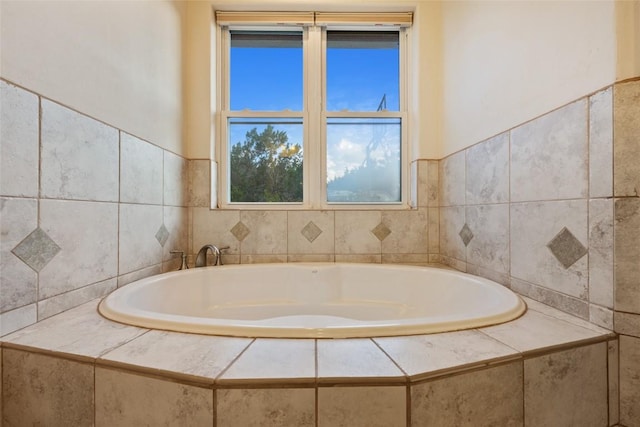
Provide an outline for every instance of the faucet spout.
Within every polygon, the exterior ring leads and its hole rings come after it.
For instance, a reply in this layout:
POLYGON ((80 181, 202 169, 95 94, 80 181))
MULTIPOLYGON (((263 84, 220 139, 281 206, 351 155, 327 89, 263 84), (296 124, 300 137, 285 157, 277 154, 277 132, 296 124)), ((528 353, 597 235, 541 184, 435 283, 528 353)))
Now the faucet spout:
POLYGON ((202 247, 199 251, 196 258, 195 263, 195 268, 207 266, 207 255, 210 250, 215 257, 213 265, 217 265, 219 261, 220 255, 220 251, 215 245, 207 244, 202 247))

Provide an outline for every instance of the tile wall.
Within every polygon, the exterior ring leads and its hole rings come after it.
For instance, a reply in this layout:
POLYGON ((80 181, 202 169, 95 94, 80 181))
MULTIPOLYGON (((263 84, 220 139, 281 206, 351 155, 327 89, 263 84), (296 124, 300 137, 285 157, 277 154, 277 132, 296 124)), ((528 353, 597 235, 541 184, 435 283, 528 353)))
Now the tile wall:
POLYGON ((440 251, 443 262, 461 270, 493 279, 522 294, 622 334, 620 341, 620 421, 625 426, 640 425, 640 245, 640 79, 619 83, 553 111, 441 160, 440 165, 440 251))
POLYGON ((190 223, 192 239, 189 246, 190 252, 195 254, 206 243, 230 247, 223 252, 223 262, 231 264, 265 262, 296 262, 300 261, 337 262, 408 263, 423 264, 439 261, 439 227, 437 201, 438 162, 424 160, 413 162, 412 172, 418 185, 414 191, 417 209, 397 211, 383 210, 332 211, 294 210, 210 210, 210 160, 190 160, 191 219, 190 223))
POLYGON ((189 164, 184 158, 10 83, 0 80, 1 117, 0 214, 1 243, 0 248, 0 290, 0 336, 106 294, 110 291, 137 278, 175 268, 176 261, 169 252, 173 249, 186 248, 188 243, 187 173, 189 164))

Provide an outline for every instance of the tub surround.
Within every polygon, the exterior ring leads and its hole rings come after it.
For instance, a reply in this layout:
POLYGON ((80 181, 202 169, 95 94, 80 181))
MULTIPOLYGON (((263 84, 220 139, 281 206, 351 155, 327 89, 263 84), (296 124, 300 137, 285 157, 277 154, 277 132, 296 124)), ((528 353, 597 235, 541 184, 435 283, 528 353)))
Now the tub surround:
POLYGON ((604 426, 616 424, 617 410, 616 394, 608 390, 617 390, 617 370, 608 370, 617 359, 617 340, 614 334, 583 320, 528 299, 529 311, 522 317, 506 324, 478 329, 429 335, 366 339, 321 340, 307 339, 249 339, 178 333, 127 326, 104 319, 97 312, 97 299, 4 337, 1 349, 3 361, 3 415, 5 423, 46 420, 72 420, 78 425, 102 425, 110 425, 167 420, 190 425, 317 425, 380 425, 389 426, 424 425, 431 420, 450 420, 452 426, 467 425, 470 416, 504 425, 539 425, 560 419, 564 425, 604 426), (490 404, 486 399, 500 396, 501 405, 490 404), (29 371, 31 380, 25 382, 23 372, 29 371))
POLYGON ((177 268, 170 250, 188 246, 187 172, 188 162, 182 157, 8 82, 0 79, 2 105, 0 206, 2 239, 1 275, 0 336, 8 333, 103 295, 137 278, 177 268))

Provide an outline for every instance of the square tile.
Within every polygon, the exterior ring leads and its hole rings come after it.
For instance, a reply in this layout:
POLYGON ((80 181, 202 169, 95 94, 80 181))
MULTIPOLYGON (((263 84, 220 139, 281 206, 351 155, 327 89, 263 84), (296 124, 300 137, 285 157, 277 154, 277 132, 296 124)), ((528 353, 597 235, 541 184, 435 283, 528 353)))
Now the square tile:
POLYGON ((213 405, 213 390, 129 373, 112 369, 103 368, 98 366, 95 370, 95 425, 107 427, 111 426, 160 425, 207 426, 213 425, 214 412, 213 405))
POLYGON ((7 311, 35 302, 37 298, 37 273, 14 254, 11 251, 37 227, 37 201, 33 199, 5 198, 0 198, 0 233, 2 237, 0 241, 0 287, 2 291, 2 298, 0 298, 0 313, 7 311))
POLYGON ((640 171, 637 160, 640 156, 640 122, 638 118, 640 114, 640 81, 635 80, 614 85, 613 90, 613 129, 614 141, 613 145, 614 155, 614 197, 621 197, 628 196, 637 197, 640 187, 640 171))
POLYGON ((522 389, 522 362, 513 362, 508 364, 434 380, 411 386, 411 425, 418 426, 458 427, 503 426, 523 426, 522 389))
POLYGON ((555 425, 597 427, 608 425, 608 416, 607 344, 604 342, 524 360, 524 381, 525 425, 555 425))
POLYGON ((211 210, 207 208, 196 207, 192 209, 193 217, 193 229, 192 233, 193 239, 191 252, 196 255, 200 248, 207 244, 214 244, 219 247, 226 246, 231 247, 225 251, 225 254, 239 254, 241 243, 233 233, 232 230, 240 221, 240 211, 226 210, 211 210))
POLYGON ((613 89, 610 87, 593 95, 589 99, 589 187, 590 197, 594 198, 601 197, 611 197, 613 192, 613 89))
POLYGON ((118 232, 118 205, 114 203, 50 200, 40 200, 40 226, 62 250, 39 272, 39 295, 41 299, 50 297, 117 276, 118 232))
POLYGON ((4 336, 32 324, 37 323, 37 307, 35 303, 0 313, 0 337, 4 336))
POLYGON ((406 426, 407 418, 406 387, 402 386, 383 386, 379 387, 318 387, 318 427, 381 427, 406 426))
POLYGON ((119 245, 119 275, 160 263, 162 259, 163 248, 157 239, 156 234, 163 223, 163 207, 159 205, 146 205, 120 204, 119 245))
POLYGON ((305 389, 295 389, 279 388, 277 389, 218 389, 216 397, 217 402, 216 413, 216 426, 221 427, 251 426, 260 427, 267 427, 274 426, 283 427, 315 427, 315 390, 311 388, 305 389))
POLYGON ((334 211, 289 211, 287 214, 287 238, 288 242, 287 251, 288 254, 334 254, 334 211))
POLYGON ((287 254, 287 211, 241 211, 240 216, 240 220, 246 225, 250 232, 241 244, 242 255, 247 254, 287 254))
POLYGON ((583 244, 588 243, 587 200, 574 200, 569 201, 536 202, 511 204, 510 221, 511 275, 516 278, 582 299, 586 299, 588 292, 588 257, 583 256, 567 269, 553 254, 546 245, 563 229, 568 228, 575 237, 583 244))
POLYGON ((466 203, 465 199, 466 193, 465 185, 466 177, 465 169, 466 161, 465 162, 466 151, 462 151, 445 158, 440 161, 439 178, 439 197, 441 206, 460 206, 466 203))
POLYGON ((440 251, 440 208, 431 208, 430 206, 427 210, 428 219, 427 217, 428 225, 428 252, 431 254, 438 254, 440 251))
POLYGON ((436 160, 427 160, 428 166, 427 174, 428 172, 427 185, 428 196, 427 203, 429 207, 436 207, 440 206, 440 192, 440 161, 436 160))
POLYGON ((509 133, 507 132, 489 139, 466 150, 466 204, 504 203, 509 201, 509 133))
POLYGON ((163 149, 120 131, 120 201, 126 203, 163 204, 163 149))
POLYGON ((615 199, 614 210, 614 233, 615 237, 614 244, 615 262, 614 266, 615 290, 615 310, 636 313, 640 313, 640 199, 636 198, 615 199))
POLYGON ((92 426, 94 409, 93 401, 94 385, 94 370, 93 365, 44 355, 4 348, 2 353, 3 359, 3 425, 21 425, 92 426))
POLYGON ((619 394, 620 390, 619 385, 619 341, 616 339, 608 342, 608 374, 609 396, 609 425, 614 425, 619 423, 619 415, 620 411, 619 398, 619 394))
POLYGON ((540 302, 586 320, 589 320, 589 306, 588 301, 569 296, 542 286, 538 286, 516 278, 511 278, 511 289, 522 296, 526 296, 540 302))
POLYGON ((189 179, 189 206, 198 207, 210 207, 211 188, 211 160, 206 160, 194 159, 189 161, 188 167, 189 179))
POLYGON ((466 249, 462 240, 459 235, 460 230, 462 229, 465 223, 465 206, 457 206, 455 207, 444 207, 440 208, 440 223, 439 227, 440 235, 440 251, 442 255, 466 262, 466 249))
POLYGON ((380 240, 376 237, 372 231, 381 221, 382 217, 380 211, 335 211, 335 254, 381 254, 381 245, 380 240))
POLYGON ((117 288, 117 279, 113 278, 107 280, 86 286, 73 291, 66 292, 51 298, 41 300, 37 302, 38 310, 38 320, 40 321, 47 318, 83 304, 95 299, 104 297, 109 293, 117 288))
POLYGON ((552 253, 565 268, 569 268, 571 266, 578 260, 587 254, 588 250, 574 235, 567 227, 565 227, 546 245, 552 253))
POLYGON ((389 228, 390 233, 386 238, 382 240, 381 249, 383 254, 399 253, 406 254, 428 254, 428 231, 427 210, 411 210, 409 211, 382 211, 382 223, 389 228))
POLYGON ((189 183, 188 164, 187 160, 177 155, 165 150, 164 153, 164 176, 163 183, 164 205, 188 207, 189 197, 188 187, 189 183))
POLYGON ((497 272, 505 273, 509 272, 510 259, 509 254, 509 230, 506 226, 509 222, 509 204, 488 205, 468 206, 466 210, 466 223, 473 234, 473 238, 466 247, 466 262, 487 268, 497 272))
POLYGON ((35 94, 26 91, 8 83, 0 80, 0 144, 0 195, 24 197, 37 197, 39 186, 39 99, 35 94))
POLYGON ((47 100, 42 100, 41 145, 41 196, 49 198, 116 202, 119 198, 119 137, 116 129, 47 100))
POLYGON ((619 379, 620 383, 620 424, 627 426, 635 426, 640 418, 640 338, 622 335, 619 337, 620 371, 619 379))
POLYGON ((163 211, 163 222, 167 229, 168 233, 168 237, 163 247, 163 261, 170 260, 175 256, 169 252, 173 250, 180 250, 188 254, 189 250, 188 208, 169 206, 164 206, 163 211))
POLYGON ((511 153, 510 198, 511 202, 584 198, 588 196, 588 149, 587 126, 587 100, 580 100, 554 111, 516 128, 511 131, 511 153))
MULTIPOLYGON (((589 203, 589 237, 588 241, 589 251, 589 298, 590 302, 613 309, 614 291, 614 232, 613 199, 591 199, 589 203)), ((617 238, 625 238, 620 236, 617 238)))

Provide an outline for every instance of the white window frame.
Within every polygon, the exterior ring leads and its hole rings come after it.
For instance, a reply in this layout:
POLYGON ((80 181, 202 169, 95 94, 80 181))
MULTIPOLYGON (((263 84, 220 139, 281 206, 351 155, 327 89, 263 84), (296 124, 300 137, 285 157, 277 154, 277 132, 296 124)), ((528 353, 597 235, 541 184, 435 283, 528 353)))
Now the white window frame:
POLYGON ((404 21, 399 25, 394 16, 403 14, 331 13, 315 13, 315 23, 299 23, 307 18, 309 13, 265 13, 225 12, 225 19, 231 15, 232 23, 220 22, 216 26, 216 56, 218 93, 214 123, 216 133, 215 156, 217 164, 217 185, 212 185, 212 200, 217 200, 217 209, 299 210, 319 209, 324 210, 394 210, 410 208, 410 160, 408 98, 408 44, 410 27, 404 21), (401 122, 401 178, 401 200, 397 202, 369 203, 327 202, 326 127, 328 118, 368 118, 399 118, 401 122), (234 117, 249 118, 301 118, 303 122, 303 202, 229 202, 229 152, 227 126, 229 119, 234 117), (326 34, 327 30, 368 31, 399 31, 399 111, 363 112, 326 112, 326 34), (229 65, 230 59, 230 30, 279 31, 302 31, 303 38, 303 111, 230 111, 229 65))

